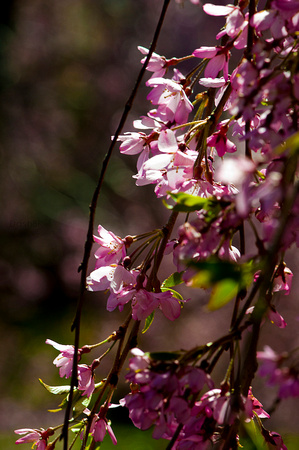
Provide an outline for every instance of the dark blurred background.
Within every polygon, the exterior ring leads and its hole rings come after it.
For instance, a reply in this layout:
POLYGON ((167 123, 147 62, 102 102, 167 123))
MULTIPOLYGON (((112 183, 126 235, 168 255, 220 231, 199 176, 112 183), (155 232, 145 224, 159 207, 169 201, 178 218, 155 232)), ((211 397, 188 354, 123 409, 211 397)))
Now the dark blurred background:
MULTIPOLYGON (((74 343, 70 327, 75 312, 79 279, 77 268, 81 261, 88 220, 88 208, 100 169, 101 163, 140 68, 141 55, 136 45, 149 47, 162 5, 162 0, 53 0, 15 0, 5 2, 1 8, 0 47, 0 193, 1 197, 0 234, 1 253, 0 258, 0 328, 1 332, 0 355, 0 440, 6 448, 13 448, 13 429, 27 427, 47 427, 61 422, 62 418, 50 414, 46 410, 55 408, 61 399, 52 398, 38 383, 39 377, 48 384, 63 384, 52 362, 58 352, 44 343, 47 338, 66 344, 74 343)), ((132 176, 135 172, 136 158, 123 156, 115 149, 100 198, 96 222, 122 236, 150 230, 163 225, 169 214, 156 199, 152 187, 136 188, 132 176)), ((141 342, 145 350, 188 348, 215 338, 227 330, 231 305, 211 315, 205 311, 206 294, 193 292, 194 300, 187 305, 175 326, 159 315, 141 342)), ((172 1, 156 52, 167 57, 187 55, 201 45, 214 45, 214 36, 224 22, 221 18, 209 18, 197 7, 186 1, 183 7, 172 1)), ((101 341, 120 325, 125 314, 105 312, 106 298, 102 293, 88 294, 84 309, 81 345, 101 341)), ((276 350, 281 351, 290 346, 289 340, 292 335, 292 347, 299 344, 297 331, 299 311, 294 312, 295 293, 291 298, 282 298, 280 311, 289 323, 289 329, 279 330, 275 328, 276 350)), ((272 424, 281 431, 294 432, 298 424, 292 413, 299 403, 290 400, 272 424)), ((151 108, 145 99, 148 89, 141 87, 125 129, 132 130, 132 121, 151 108)), ((290 266, 295 272, 296 264, 294 250, 290 266)), ((165 277, 175 270, 169 261, 165 277)), ((109 360, 102 367, 104 377, 109 366, 109 360)), ((257 381, 257 389, 262 389, 263 382, 257 381)), ((270 324, 265 334, 274 332, 270 324)), ((274 394, 273 390, 268 400, 270 406, 274 394)), ((218 382, 224 377, 219 371, 218 382)))

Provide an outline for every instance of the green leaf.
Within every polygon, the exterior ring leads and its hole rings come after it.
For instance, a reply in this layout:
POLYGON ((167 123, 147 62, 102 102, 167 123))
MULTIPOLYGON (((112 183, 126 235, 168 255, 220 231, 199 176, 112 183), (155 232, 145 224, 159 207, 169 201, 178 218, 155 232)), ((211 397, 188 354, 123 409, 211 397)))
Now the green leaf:
MULTIPOLYGON (((73 405, 74 405, 78 402, 82 400, 82 391, 78 390, 75 387, 73 395, 73 405)), ((65 409, 67 405, 69 396, 69 393, 62 401, 59 405, 59 406, 61 409, 65 409)))
POLYGON ((40 379, 39 380, 39 381, 46 390, 51 393, 55 395, 64 394, 69 393, 70 389, 70 386, 50 386, 45 383, 40 379))
POLYGON ((88 397, 84 398, 83 402, 82 400, 82 405, 87 408, 89 405, 91 401, 92 397, 91 395, 88 399, 88 397))
POLYGON ((243 444, 245 448, 249 447, 258 450, 265 450, 266 447, 264 438, 263 437, 260 430, 260 427, 258 427, 254 420, 250 420, 250 422, 243 422, 241 423, 242 429, 242 436, 240 436, 240 442, 241 446, 243 444))
POLYGON ((229 261, 221 260, 215 256, 204 261, 194 262, 190 262, 190 267, 195 269, 198 272, 192 277, 190 285, 194 287, 201 287, 206 288, 213 287, 214 284, 218 282, 228 278, 238 282, 242 282, 242 274, 243 270, 242 265, 229 261))
POLYGON ((284 143, 275 148, 275 152, 276 154, 280 154, 286 151, 287 150, 289 150, 290 154, 291 155, 295 155, 299 153, 299 131, 298 131, 287 139, 284 143))
POLYGON ((252 275, 255 271, 255 267, 253 267, 252 263, 239 264, 229 261, 223 261, 218 258, 212 257, 205 261, 193 262, 190 263, 190 267, 196 269, 197 271, 188 283, 189 286, 194 287, 198 287, 206 289, 212 288, 211 297, 208 304, 208 308, 211 310, 216 310, 227 304, 230 300, 236 296, 239 290, 248 286, 252 280, 252 275))
POLYGON ((165 288, 161 287, 161 291, 163 292, 168 291, 172 292, 173 296, 182 302, 184 301, 184 300, 181 294, 178 292, 170 288, 165 288))
POLYGON ((144 328, 143 327, 142 333, 144 333, 148 330, 152 323, 154 318, 154 311, 146 318, 144 328))
POLYGON ((237 294, 240 286, 239 283, 232 279, 228 278, 221 281, 217 283, 213 289, 208 305, 208 309, 212 311, 219 309, 224 306, 232 300, 237 294))
POLYGON ((179 193, 175 194, 169 192, 169 194, 176 203, 176 205, 171 205, 164 203, 167 208, 172 210, 176 212, 190 212, 197 211, 202 209, 206 209, 207 204, 210 199, 200 197, 185 193, 179 193))
POLYGON ((176 272, 171 275, 166 279, 165 279, 161 285, 161 289, 163 288, 167 288, 178 285, 182 283, 183 283, 182 276, 182 274, 185 272, 181 271, 183 272, 176 272))

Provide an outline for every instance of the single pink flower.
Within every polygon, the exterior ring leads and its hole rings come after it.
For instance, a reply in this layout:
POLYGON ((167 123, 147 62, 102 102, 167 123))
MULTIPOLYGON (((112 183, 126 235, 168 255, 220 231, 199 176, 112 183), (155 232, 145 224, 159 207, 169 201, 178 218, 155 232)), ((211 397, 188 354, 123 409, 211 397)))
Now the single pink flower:
MULTIPOLYGON (((280 328, 284 328, 288 325, 287 324, 282 316, 278 313, 273 305, 270 305, 270 306, 267 312, 267 316, 271 323, 275 325, 280 328)), ((248 308, 246 312, 246 314, 251 314, 254 310, 255 307, 253 306, 249 308, 248 308)))
POLYGON ((115 445, 117 444, 117 440, 111 427, 108 422, 105 419, 99 418, 94 421, 94 422, 91 428, 91 433, 93 436, 95 441, 98 442, 102 442, 107 432, 110 436, 113 444, 115 445))
POLYGON ((124 134, 119 136, 118 140, 122 142, 120 146, 120 152, 124 154, 131 155, 135 155, 141 153, 144 149, 146 142, 147 135, 145 133, 141 132, 125 132, 124 134))
MULTIPOLYGON (((117 444, 117 440, 110 424, 106 419, 102 418, 101 418, 99 414, 95 414, 93 418, 90 430, 90 432, 96 442, 102 442, 107 432, 110 436, 113 444, 115 445, 117 444)), ((87 407, 83 412, 87 415, 90 415, 90 411, 87 407)))
POLYGON ((287 449, 286 445, 284 445, 282 437, 278 433, 269 431, 264 428, 262 428, 261 431, 264 438, 271 448, 275 448, 278 450, 287 450, 287 449))
MULTIPOLYGON (((59 367, 59 371, 60 377, 64 377, 68 378, 71 376, 73 364, 74 350, 74 346, 70 345, 65 345, 59 344, 52 340, 48 339, 47 338, 46 343, 47 344, 52 345, 54 348, 61 352, 54 360, 53 363, 57 367, 59 367)), ((80 359, 80 354, 78 354, 78 362, 80 359)))
POLYGON ((233 153, 237 151, 236 145, 231 141, 227 138, 227 132, 228 128, 227 125, 224 125, 220 127, 219 131, 216 132, 212 135, 207 138, 207 143, 208 147, 213 147, 215 148, 217 152, 219 157, 223 157, 225 153, 233 153))
POLYGON ((88 396, 86 397, 90 397, 93 392, 95 388, 94 378, 92 370, 88 365, 82 364, 83 365, 78 365, 78 389, 85 391, 81 394, 88 396))
POLYGON ((204 74, 205 78, 217 78, 220 71, 223 70, 223 76, 226 82, 228 79, 228 71, 229 51, 223 47, 209 47, 203 46, 193 51, 193 56, 200 58, 206 58, 210 59, 205 69, 204 74))
POLYGON ((96 268, 109 265, 115 263, 117 264, 120 260, 126 256, 125 244, 123 240, 110 231, 108 231, 100 225, 98 227, 99 238, 98 236, 94 236, 94 241, 100 245, 100 248, 95 252, 95 256, 97 260, 96 264, 96 268))
POLYGON ((235 37, 241 29, 245 19, 239 7, 231 5, 224 6, 222 5, 215 5, 208 3, 203 6, 203 10, 204 10, 206 14, 214 16, 226 16, 226 22, 225 31, 227 35, 231 37, 235 37))
POLYGON ((251 388, 249 388, 248 396, 247 400, 251 401, 252 403, 252 412, 253 413, 249 414, 250 419, 254 417, 254 412, 259 418, 263 419, 264 418, 270 418, 270 416, 263 408, 263 406, 261 402, 260 402, 253 396, 251 388))
POLYGON ((286 321, 284 319, 276 310, 273 306, 270 306, 267 315, 270 321, 278 327, 281 328, 285 328, 287 325, 286 321))
POLYGON ((281 356, 276 353, 272 348, 266 345, 263 350, 264 351, 258 351, 256 357, 257 355, 257 359, 261 361, 259 368, 259 375, 263 377, 268 375, 272 376, 276 370, 278 366, 278 364, 281 360, 281 356))
POLYGON ((141 320, 145 319, 155 310, 156 310, 159 304, 157 299, 154 293, 146 291, 145 289, 140 289, 136 291, 132 299, 132 316, 134 320, 141 320))
POLYGON ((176 299, 170 291, 164 291, 166 292, 156 293, 155 296, 159 303, 159 307, 162 311, 165 317, 166 317, 170 320, 173 321, 179 317, 181 312, 181 307, 180 303, 177 298, 176 299))
MULTIPOLYGON (((166 71, 167 67, 167 61, 165 57, 163 56, 158 55, 157 53, 153 52, 146 68, 147 71, 153 72, 152 78, 157 77, 163 77, 166 71)), ((147 55, 149 51, 146 47, 138 46, 138 49, 142 54, 147 55)), ((146 59, 146 58, 144 58, 140 61, 143 65, 146 59)))
POLYGON ((111 264, 113 265, 100 267, 95 270, 91 273, 87 279, 88 290, 93 291, 97 291, 109 289, 115 293, 119 293, 127 286, 133 285, 136 281, 136 277, 133 271, 129 271, 122 266, 115 264, 111 264))
POLYGON ((289 295, 291 289, 293 274, 291 270, 288 267, 284 266, 283 269, 283 273, 277 273, 274 279, 273 286, 273 292, 285 291, 285 295, 289 295))
POLYGON ((54 434, 54 430, 51 428, 46 429, 48 430, 40 429, 41 430, 36 429, 24 428, 25 429, 20 429, 13 431, 17 434, 22 435, 26 434, 26 436, 24 436, 19 439, 14 444, 32 443, 33 441, 33 445, 36 445, 36 450, 46 450, 48 437, 54 434))
POLYGON ((156 78, 152 78, 145 83, 150 87, 153 88, 146 98, 154 104, 159 106, 158 107, 156 114, 159 119, 165 122, 175 122, 178 124, 182 124, 188 121, 188 117, 193 108, 192 104, 188 98, 180 83, 171 80, 158 77, 156 78))

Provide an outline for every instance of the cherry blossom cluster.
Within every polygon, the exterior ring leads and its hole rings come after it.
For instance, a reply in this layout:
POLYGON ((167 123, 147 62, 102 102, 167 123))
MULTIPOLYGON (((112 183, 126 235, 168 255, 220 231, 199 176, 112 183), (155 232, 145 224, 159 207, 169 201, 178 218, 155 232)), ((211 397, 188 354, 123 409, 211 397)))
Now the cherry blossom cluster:
MULTIPOLYGON (((220 437, 238 420, 249 421, 256 416, 261 419, 270 417, 268 413, 263 410, 262 405, 252 394, 250 388, 247 397, 230 392, 228 383, 223 383, 221 389, 215 389, 211 377, 202 369, 193 365, 180 365, 179 360, 167 361, 154 359, 137 348, 131 351, 134 356, 130 360, 128 373, 125 378, 130 382, 131 392, 121 401, 130 410, 130 417, 136 427, 145 430, 154 425, 153 436, 154 440, 162 438, 171 440, 175 432, 178 432, 176 441, 172 447, 179 450, 186 449, 208 449, 212 443, 219 442, 220 437), (209 388, 202 396, 201 392, 204 387, 209 388)), ((277 441, 282 438, 275 433, 277 441)), ((236 435, 236 445, 239 439, 236 435)), ((286 448, 283 444, 282 448, 286 448)))
POLYGON ((126 249, 134 239, 130 235, 123 240, 115 236, 112 232, 108 232, 101 226, 97 229, 101 238, 95 237, 96 242, 100 243, 101 246, 95 255, 97 259, 96 268, 90 275, 87 280, 89 290, 94 291, 105 290, 109 289, 110 293, 107 303, 107 310, 112 311, 116 308, 123 310, 125 304, 131 301, 132 314, 133 320, 141 320, 145 319, 157 309, 161 309, 164 315, 170 320, 174 320, 180 315, 181 305, 177 298, 174 297, 172 291, 158 292, 151 292, 146 289, 147 280, 142 270, 128 270, 127 267, 130 262, 130 258, 126 256, 126 249))

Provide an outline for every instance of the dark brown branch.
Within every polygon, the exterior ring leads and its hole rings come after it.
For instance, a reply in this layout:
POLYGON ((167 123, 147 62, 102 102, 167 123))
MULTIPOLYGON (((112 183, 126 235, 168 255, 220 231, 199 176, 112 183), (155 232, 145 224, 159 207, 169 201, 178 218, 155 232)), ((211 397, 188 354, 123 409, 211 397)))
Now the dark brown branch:
POLYGON ((256 354, 260 328, 262 320, 269 306, 266 294, 269 288, 275 267, 281 243, 290 214, 297 197, 299 189, 299 182, 294 187, 293 191, 287 195, 283 202, 282 207, 279 226, 274 236, 274 238, 266 256, 264 266, 265 268, 260 275, 261 283, 259 297, 252 314, 253 329, 247 341, 245 356, 241 373, 240 380, 242 380, 242 395, 247 396, 249 388, 254 377, 257 367, 256 354))
POLYGON ((163 6, 149 51, 144 63, 140 71, 131 94, 126 104, 116 132, 107 153, 104 158, 100 175, 96 188, 93 195, 91 204, 89 208, 90 210, 88 230, 84 250, 83 260, 79 268, 81 272, 81 276, 79 296, 77 304, 76 314, 71 329, 75 331, 74 354, 72 374, 70 390, 61 437, 64 441, 64 450, 67 450, 68 444, 68 427, 72 404, 74 387, 77 385, 77 358, 79 346, 81 313, 83 304, 84 295, 86 288, 86 280, 88 268, 88 263, 90 256, 93 243, 93 234, 95 214, 98 199, 106 172, 113 150, 131 109, 135 98, 151 56, 156 47, 159 36, 170 0, 164 0, 163 6))

